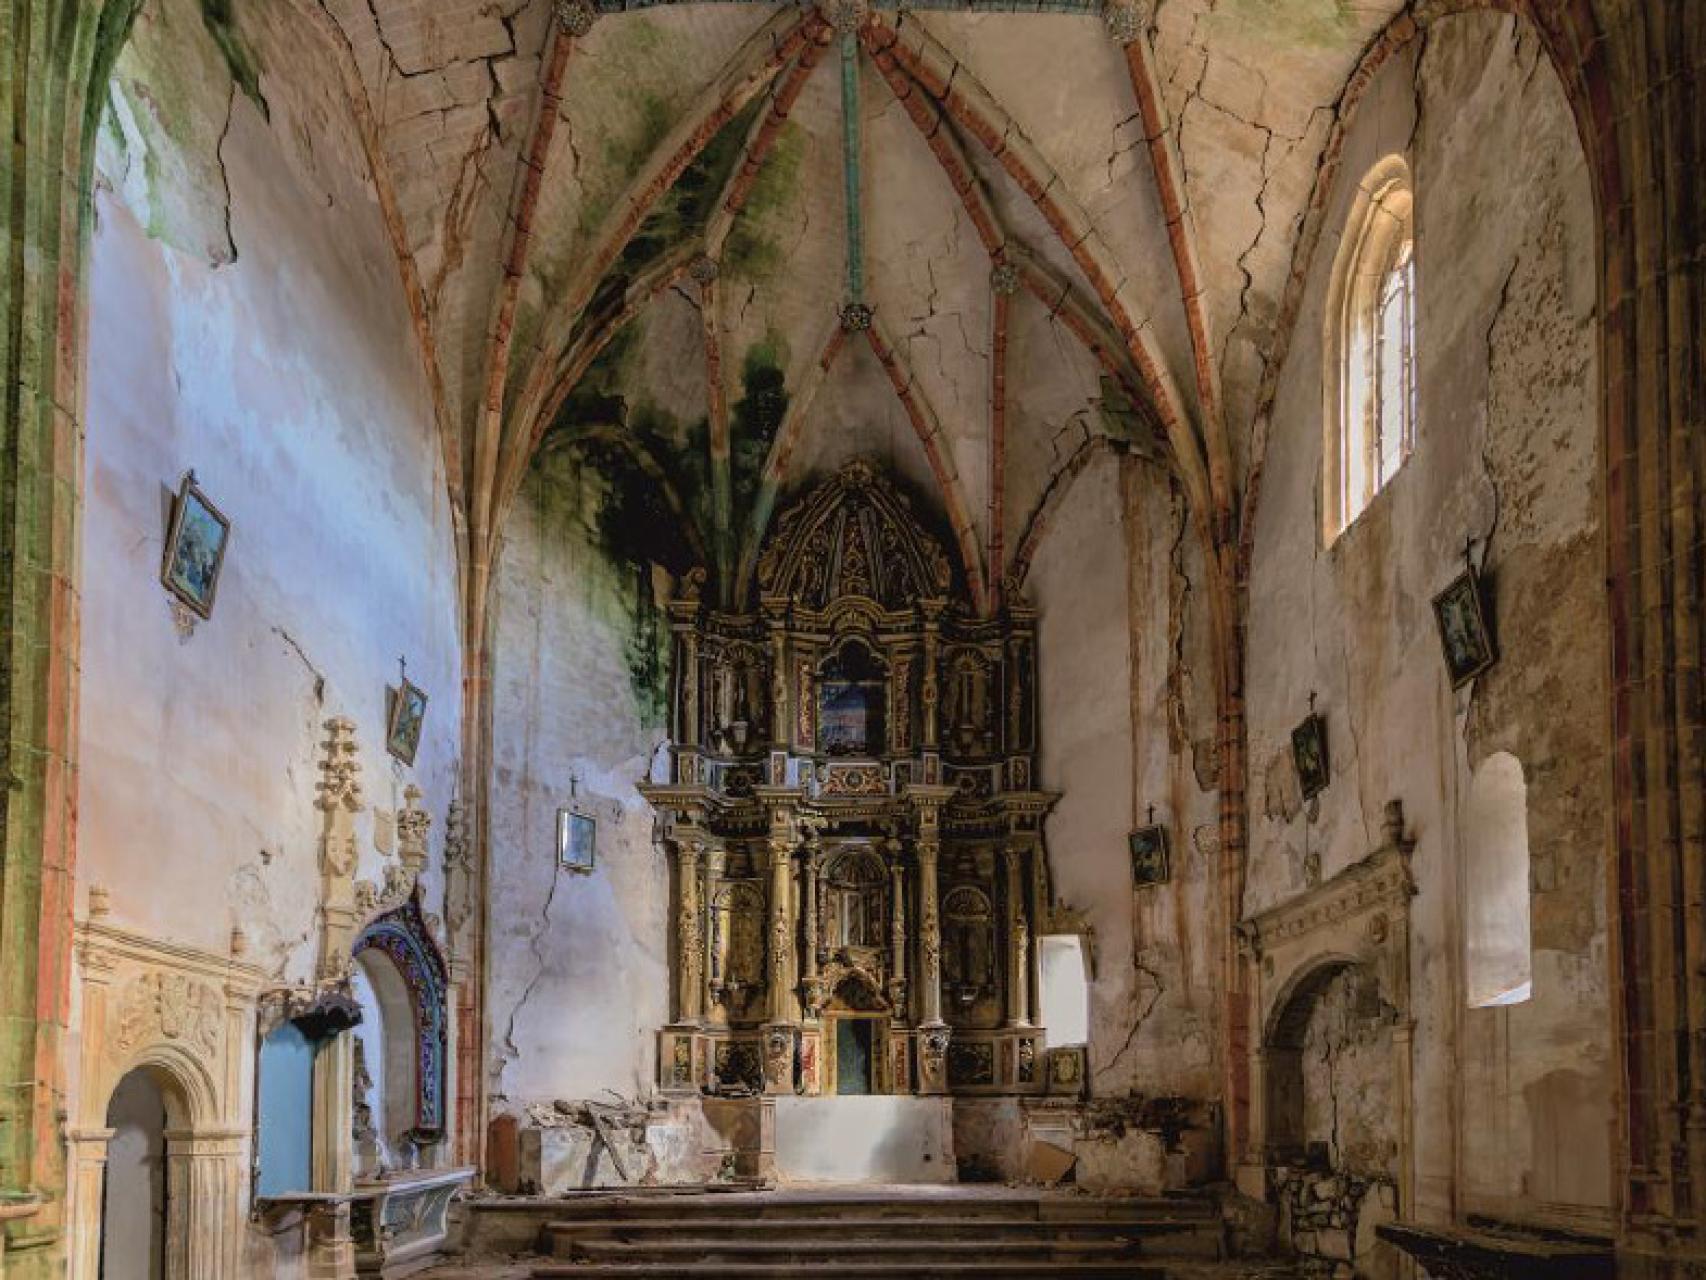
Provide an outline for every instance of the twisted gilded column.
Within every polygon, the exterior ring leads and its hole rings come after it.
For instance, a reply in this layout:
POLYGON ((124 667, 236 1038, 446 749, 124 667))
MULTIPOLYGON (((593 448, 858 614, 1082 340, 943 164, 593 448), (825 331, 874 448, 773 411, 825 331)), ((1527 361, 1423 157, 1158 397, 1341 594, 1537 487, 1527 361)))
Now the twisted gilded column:
POLYGON ((946 1056, 951 1033, 941 1014, 941 935, 939 911, 938 867, 941 848, 940 813, 953 794, 953 788, 938 786, 915 786, 908 789, 907 798, 916 815, 919 911, 919 1007, 921 1015, 917 1041, 919 1093, 931 1094, 947 1092, 946 1056))
POLYGON ((820 846, 814 835, 810 837, 801 852, 799 863, 800 907, 803 936, 802 943, 803 975, 800 992, 807 1017, 816 1019, 822 1004, 822 989, 819 968, 820 961, 819 910, 819 880, 820 846))
POLYGON ((713 961, 715 946, 713 927, 717 890, 725 871, 727 859, 727 848, 718 841, 711 841, 706 845, 702 861, 701 918, 703 925, 700 972, 702 1013, 708 1020, 714 1014, 716 1007, 716 987, 720 985, 713 961))
POLYGON ((907 960, 908 940, 906 906, 906 888, 899 841, 888 841, 891 911, 890 965, 889 972, 889 996, 897 1017, 903 1016, 907 991, 907 960))
POLYGON ((769 844, 770 882, 767 956, 768 1020, 776 1024, 794 1022, 794 1003, 790 990, 790 955, 793 937, 790 874, 792 863, 790 839, 773 836, 769 844))
POLYGON ((705 1006, 704 950, 699 869, 705 842, 702 833, 694 831, 680 834, 673 842, 677 893, 676 936, 678 954, 676 1006, 673 1021, 678 1024, 696 1024, 702 1020, 705 1006))

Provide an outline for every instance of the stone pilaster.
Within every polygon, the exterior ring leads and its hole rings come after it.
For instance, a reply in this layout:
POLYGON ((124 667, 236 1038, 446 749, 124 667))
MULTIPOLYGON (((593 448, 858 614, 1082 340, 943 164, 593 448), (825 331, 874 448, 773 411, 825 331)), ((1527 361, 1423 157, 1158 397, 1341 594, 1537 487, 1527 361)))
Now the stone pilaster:
POLYGON ((247 1175, 248 1130, 227 1131, 169 1130, 165 1133, 168 1219, 166 1236, 167 1274, 193 1280, 218 1280, 236 1274, 241 1242, 238 1236, 247 1175))
POLYGON ((68 1275, 99 1277, 104 1184, 109 1142, 116 1132, 111 1128, 71 1129, 66 1134, 68 1146, 72 1228, 67 1248, 68 1275))

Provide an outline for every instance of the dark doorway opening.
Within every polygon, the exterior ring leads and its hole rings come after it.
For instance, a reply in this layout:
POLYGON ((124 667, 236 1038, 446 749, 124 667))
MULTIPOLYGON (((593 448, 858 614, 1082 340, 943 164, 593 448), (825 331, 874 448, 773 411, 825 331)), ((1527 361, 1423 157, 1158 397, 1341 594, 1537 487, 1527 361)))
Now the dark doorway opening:
POLYGON ((843 1095, 869 1095, 872 1091, 872 1020, 865 1018, 839 1018, 837 1022, 836 1051, 836 1081, 837 1093, 843 1095))

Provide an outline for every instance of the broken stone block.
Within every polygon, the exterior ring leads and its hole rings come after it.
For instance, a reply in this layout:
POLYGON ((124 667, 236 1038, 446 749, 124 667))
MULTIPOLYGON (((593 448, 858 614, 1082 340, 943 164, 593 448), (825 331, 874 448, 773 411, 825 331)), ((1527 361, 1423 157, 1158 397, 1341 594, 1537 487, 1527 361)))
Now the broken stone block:
POLYGON ((1076 1154, 1050 1142, 1034 1140, 1031 1144, 1027 1160, 1026 1175, 1029 1181, 1045 1185, 1054 1185, 1060 1182, 1072 1171, 1077 1161, 1076 1154))

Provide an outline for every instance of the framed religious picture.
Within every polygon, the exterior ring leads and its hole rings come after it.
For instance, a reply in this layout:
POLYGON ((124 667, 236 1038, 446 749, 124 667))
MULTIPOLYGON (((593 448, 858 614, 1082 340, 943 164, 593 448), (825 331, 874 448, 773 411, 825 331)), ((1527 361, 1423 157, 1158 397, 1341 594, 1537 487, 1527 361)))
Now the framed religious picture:
POLYGON ((162 582, 185 606, 204 619, 210 618, 230 532, 230 522, 211 502, 197 484, 192 470, 185 476, 173 504, 162 565, 162 582))
POLYGON ((1453 688, 1459 688, 1487 670, 1495 663, 1497 654, 1484 606, 1484 598, 1480 578, 1472 567, 1467 569, 1432 601, 1445 659, 1453 688))
POLYGON ((1129 844, 1134 886, 1143 887, 1167 882, 1170 874, 1168 836, 1166 826, 1154 823, 1136 829, 1129 835, 1129 844))
POLYGON ((1292 754, 1301 789, 1302 797, 1305 801, 1312 799, 1326 789, 1330 781, 1330 766, 1326 720, 1314 712, 1292 731, 1292 754))
POLYGON ((386 742, 387 751, 403 764, 412 766, 418 749, 428 698, 426 694, 404 676, 396 689, 388 689, 388 716, 386 742))
POLYGON ((570 808, 558 809, 557 820, 557 847, 559 864, 574 872, 591 873, 595 867, 597 822, 594 817, 570 808))

